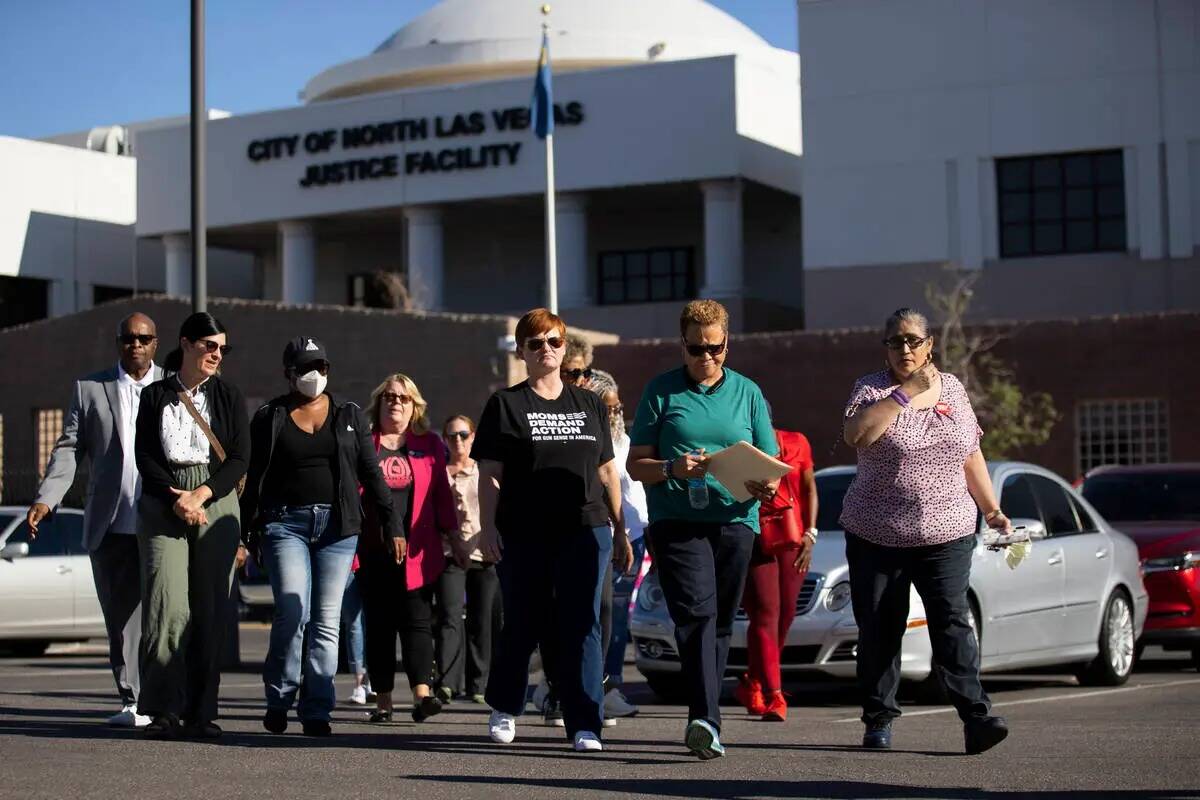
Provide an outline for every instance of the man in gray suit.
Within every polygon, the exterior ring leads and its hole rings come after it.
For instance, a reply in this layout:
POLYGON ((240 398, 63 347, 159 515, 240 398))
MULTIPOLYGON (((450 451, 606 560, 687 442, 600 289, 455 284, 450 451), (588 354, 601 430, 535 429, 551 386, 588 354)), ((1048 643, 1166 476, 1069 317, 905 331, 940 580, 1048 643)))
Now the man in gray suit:
POLYGON ((153 361, 157 347, 156 325, 147 315, 135 313, 121 321, 117 338, 119 358, 117 366, 76 381, 63 431, 54 448, 35 502, 29 509, 27 519, 34 536, 40 522, 56 508, 73 483, 78 464, 86 458, 91 464, 84 515, 84 544, 89 550, 94 580, 109 639, 109 657, 123 709, 107 721, 112 725, 130 727, 148 726, 150 719, 137 713, 138 679, 138 649, 141 635, 140 614, 140 563, 137 541, 137 502, 142 483, 134 458, 135 423, 142 388, 162 378, 162 370, 153 361))

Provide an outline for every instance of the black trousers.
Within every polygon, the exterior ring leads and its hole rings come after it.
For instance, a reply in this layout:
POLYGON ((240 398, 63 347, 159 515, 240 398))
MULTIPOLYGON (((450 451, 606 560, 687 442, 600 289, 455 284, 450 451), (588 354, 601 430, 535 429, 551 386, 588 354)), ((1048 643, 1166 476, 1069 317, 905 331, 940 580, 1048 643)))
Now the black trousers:
POLYGON ((360 554, 359 578, 362 582, 364 614, 365 655, 371 687, 375 692, 392 692, 395 684, 396 654, 396 637, 400 637, 403 665, 410 687, 433 683, 434 644, 432 627, 434 586, 428 584, 412 591, 407 590, 406 572, 403 566, 396 564, 389 554, 360 554))
POLYGON ((948 543, 921 547, 899 548, 880 546, 847 532, 845 536, 854 614, 859 628, 857 676, 863 704, 863 722, 869 724, 892 720, 902 714, 895 698, 900 679, 900 650, 908 619, 910 586, 915 587, 925 607, 934 665, 962 721, 990 715, 990 702, 980 683, 978 643, 970 625, 970 612, 967 594, 975 536, 970 535, 948 543))
POLYGON ((661 520, 651 524, 647 530, 666 603, 675 627, 675 635, 682 666, 681 680, 687 691, 690 721, 701 719, 720 729, 721 719, 719 703, 721 687, 727 663, 731 632, 736 612, 741 600, 755 537, 754 532, 744 524, 699 523, 677 520, 661 520))
POLYGON ((136 705, 139 685, 138 657, 141 629, 140 609, 141 595, 141 567, 137 536, 109 531, 102 539, 99 547, 90 553, 94 582, 106 629, 109 646, 109 661, 122 705, 136 705), (125 641, 127 635, 135 641, 125 641))
POLYGON ((485 691, 488 680, 499 595, 499 581, 495 565, 472 561, 466 569, 454 563, 448 564, 437 584, 436 645, 436 661, 439 675, 438 683, 459 694, 476 695, 485 691))

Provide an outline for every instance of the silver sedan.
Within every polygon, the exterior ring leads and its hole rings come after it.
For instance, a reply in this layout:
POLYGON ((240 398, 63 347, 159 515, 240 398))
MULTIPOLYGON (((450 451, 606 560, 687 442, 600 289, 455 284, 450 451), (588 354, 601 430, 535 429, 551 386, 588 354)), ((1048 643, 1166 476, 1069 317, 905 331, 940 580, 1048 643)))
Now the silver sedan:
MULTIPOLYGON (((1065 666, 1086 683, 1112 685, 1123 683, 1132 671, 1135 645, 1149 610, 1134 543, 1112 527, 1056 474, 1029 463, 996 462, 988 464, 995 491, 1007 516, 1031 533, 1032 554, 1014 570, 1007 567, 1003 552, 990 551, 979 540, 974 553, 970 583, 972 621, 981 645, 981 667, 984 672, 1028 667, 1065 666)), ((851 607, 844 537, 838 522, 844 495, 856 472, 851 465, 824 469, 816 473, 820 502, 818 525, 821 531, 780 660, 785 673, 812 671, 839 677, 854 676, 858 631, 851 607)), ((639 588, 631 621, 637 666, 653 690, 665 697, 677 697, 679 662, 672 625, 655 572, 650 573, 639 588)), ((902 642, 901 673, 903 680, 932 683, 930 647, 923 604, 914 589, 911 594, 908 628, 902 642)), ((740 610, 732 636, 727 674, 736 675, 746 671, 747 619, 740 610)), ((986 530, 980 519, 978 536, 986 530)))

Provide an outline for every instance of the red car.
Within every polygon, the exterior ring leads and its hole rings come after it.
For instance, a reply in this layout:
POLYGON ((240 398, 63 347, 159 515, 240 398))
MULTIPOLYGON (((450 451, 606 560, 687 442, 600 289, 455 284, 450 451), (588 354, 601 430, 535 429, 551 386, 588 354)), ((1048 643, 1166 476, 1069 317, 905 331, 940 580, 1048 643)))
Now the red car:
POLYGON ((1136 541, 1150 602, 1148 618, 1139 645, 1155 644, 1173 650, 1191 650, 1194 666, 1200 670, 1200 464, 1181 463, 1132 466, 1106 466, 1089 471, 1080 488, 1081 493, 1111 524, 1136 541))

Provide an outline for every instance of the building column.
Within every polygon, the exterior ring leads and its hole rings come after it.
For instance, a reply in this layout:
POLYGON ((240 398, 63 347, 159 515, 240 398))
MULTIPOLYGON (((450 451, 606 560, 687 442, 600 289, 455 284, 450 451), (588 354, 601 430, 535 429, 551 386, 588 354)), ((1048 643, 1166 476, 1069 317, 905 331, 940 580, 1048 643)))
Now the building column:
POLYGON ((300 220, 290 220, 279 222, 282 279, 281 302, 288 304, 313 304, 316 300, 316 277, 317 265, 315 232, 311 222, 300 220))
POLYGON ((1191 197, 1191 166, 1189 162, 1189 143, 1183 140, 1167 141, 1165 147, 1168 217, 1168 253, 1171 258, 1190 258, 1193 251, 1192 204, 1199 199, 1191 197))
POLYGON ((1154 260, 1164 258, 1163 206, 1162 200, 1163 186, 1160 153, 1160 144, 1156 142, 1144 142, 1137 145, 1137 175, 1136 200, 1138 208, 1140 256, 1144 260, 1154 260))
POLYGON ((192 258, 190 234, 173 234, 162 237, 165 253, 165 293, 172 297, 190 297, 192 290, 192 258))
POLYGON ((414 309, 433 311, 443 308, 444 261, 443 226, 441 209, 433 206, 415 206, 404 209, 404 217, 407 224, 406 241, 407 285, 414 309))
POLYGON ((47 282, 47 309, 49 317, 54 318, 74 313, 78 310, 76 300, 76 282, 70 279, 58 279, 47 282))
POLYGON ((588 276, 588 256, 586 196, 582 194, 567 193, 557 195, 555 211, 559 306, 564 309, 580 308, 592 305, 588 276))
POLYGON ((743 292, 743 235, 742 212, 742 185, 739 179, 705 181, 701 185, 704 201, 704 245, 705 279, 701 295, 713 299, 740 297, 743 292))

